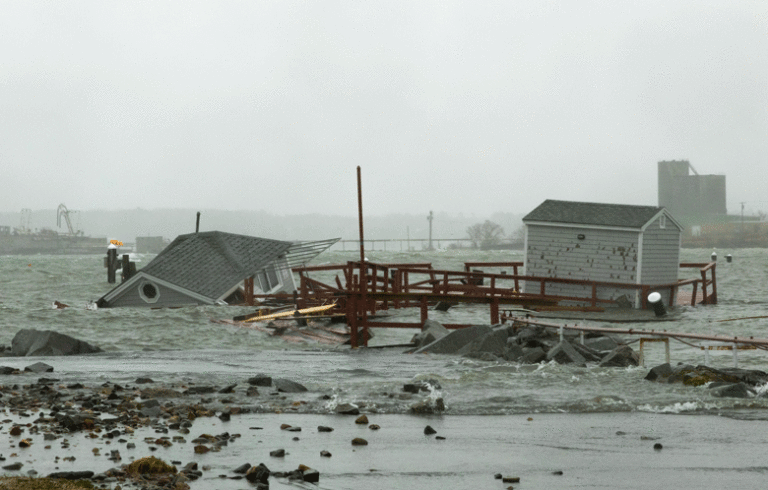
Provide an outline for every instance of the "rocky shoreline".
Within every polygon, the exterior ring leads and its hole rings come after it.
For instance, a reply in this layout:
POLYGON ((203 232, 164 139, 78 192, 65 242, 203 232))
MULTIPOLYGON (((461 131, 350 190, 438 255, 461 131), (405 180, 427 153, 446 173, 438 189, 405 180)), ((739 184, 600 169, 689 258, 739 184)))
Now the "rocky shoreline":
MULTIPOLYGON (((241 434, 225 432, 211 434, 195 430, 196 421, 215 418, 224 423, 237 416, 250 413, 296 413, 327 412, 355 416, 357 424, 369 424, 360 415, 376 413, 363 403, 346 403, 331 405, 332 393, 314 394, 315 402, 298 395, 308 390, 296 381, 257 374, 225 386, 157 382, 149 378, 137 378, 131 383, 104 382, 100 384, 62 383, 51 365, 36 361, 22 369, 0 366, 0 373, 9 381, 0 386, 0 407, 5 415, 0 432, 7 435, 9 454, 0 454, 0 466, 7 475, 89 481, 96 488, 112 489, 185 490, 207 470, 197 462, 163 461, 151 454, 163 447, 185 444, 194 455, 223 451, 240 439, 241 434), (94 441, 93 454, 109 460, 110 469, 97 471, 81 468, 76 471, 56 471, 41 475, 21 461, 25 449, 35 445, 67 452, 71 437, 76 433, 94 441), (133 433, 148 431, 155 435, 144 439, 147 455, 124 463, 122 452, 137 453, 133 433)), ((637 354, 619 339, 608 336, 586 336, 583 340, 572 335, 561 336, 551 330, 521 325, 479 326, 450 332, 436 322, 428 321, 408 352, 414 355, 425 353, 460 355, 482 361, 524 363, 554 362, 574 364, 624 367, 637 365, 637 354)), ((768 383, 768 374, 761 371, 664 364, 650 369, 646 379, 650 381, 710 387, 714 396, 742 397, 765 396, 759 387, 768 383)), ((248 461, 234 465, 223 478, 246 481, 251 488, 268 488, 270 477, 316 483, 322 475, 308 465, 274 471, 270 469, 281 456, 271 452, 272 462, 248 461)), ((401 391, 387 396, 405 400, 412 414, 432 414, 445 412, 445 404, 439 396, 440 384, 435 380, 404 384, 401 391)), ((280 430, 299 433, 301 429, 284 423, 280 430)), ((333 427, 319 426, 316 432, 333 432, 333 427)), ((362 439, 350 441, 353 445, 367 443, 362 439)))

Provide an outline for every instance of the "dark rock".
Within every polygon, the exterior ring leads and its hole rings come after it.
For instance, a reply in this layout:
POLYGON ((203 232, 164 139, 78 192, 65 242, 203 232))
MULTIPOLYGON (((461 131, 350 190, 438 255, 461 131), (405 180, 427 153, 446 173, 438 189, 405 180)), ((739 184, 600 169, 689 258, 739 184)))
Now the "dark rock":
POLYGON ((141 384, 154 383, 154 382, 151 378, 145 377, 140 377, 133 381, 137 384, 141 384))
POLYGON ((212 386, 191 386, 187 389, 186 393, 191 395, 198 394, 208 394, 216 392, 216 388, 212 386))
POLYGON ((271 451, 270 451, 269 455, 272 457, 284 457, 285 455, 285 450, 283 449, 279 449, 271 451))
POLYGON ((326 450, 322 450, 320 453, 321 457, 332 457, 332 454, 326 450))
POLYGON ((246 472, 245 477, 249 482, 254 483, 259 483, 266 484, 268 489, 268 480, 270 475, 270 471, 262 462, 258 466, 254 466, 249 468, 246 472))
POLYGON ((303 481, 310 483, 318 483, 319 481, 320 474, 318 470, 312 468, 308 468, 303 471, 303 481))
POLYGON ((507 340, 509 336, 508 332, 506 328, 502 328, 496 329, 476 339, 460 348, 456 353, 460 355, 467 354, 471 352, 485 352, 493 354, 496 356, 502 356, 506 348, 507 340))
POLYGON ((296 469, 284 475, 284 478, 286 478, 290 480, 296 480, 303 481, 304 475, 303 476, 303 471, 299 469, 296 469))
POLYGON ((220 413, 219 418, 220 420, 226 422, 231 420, 231 416, 230 412, 227 411, 220 413))
POLYGON ((602 359, 599 366, 604 367, 620 367, 639 366, 639 356, 632 348, 627 345, 620 345, 614 349, 602 359))
POLYGON ((318 432, 332 432, 334 429, 330 427, 324 426, 318 426, 318 432))
POLYGON ((370 422, 369 421, 366 415, 361 415, 355 420, 355 424, 367 424, 370 422))
POLYGON ((542 340, 549 339, 553 340, 557 338, 555 334, 543 327, 533 326, 528 326, 517 333, 515 337, 520 345, 526 347, 532 347, 541 346, 542 340), (535 345, 526 345, 529 343, 533 343, 535 345))
POLYGON ((160 406, 160 402, 156 399, 147 399, 139 404, 140 409, 141 408, 147 408, 158 407, 160 406))
POLYGON ((713 396, 720 397, 747 398, 754 395, 753 391, 749 389, 745 383, 742 382, 738 383, 715 383, 709 387, 713 396))
POLYGON ((53 372, 54 368, 46 363, 40 362, 24 367, 24 371, 27 372, 41 373, 46 372, 53 372))
POLYGON ((412 342, 415 344, 416 348, 420 348, 430 344, 435 341, 444 337, 449 334, 449 331, 440 323, 431 319, 427 319, 422 326, 422 331, 418 333, 413 337, 412 342))
POLYGON ((251 397, 260 395, 257 387, 255 386, 249 386, 246 391, 246 396, 251 397))
POLYGON ((546 352, 540 347, 534 347, 530 348, 523 348, 524 355, 518 361, 524 364, 537 364, 543 361, 547 358, 546 352))
POLYGON ((161 407, 157 406, 150 407, 144 407, 139 410, 140 415, 144 417, 155 418, 160 416, 162 412, 161 407))
POLYGON ((16 462, 5 466, 2 466, 2 469, 10 471, 14 471, 19 470, 24 466, 21 462, 16 462))
POLYGON ((441 385, 437 380, 433 379, 427 379, 429 380, 417 381, 419 382, 404 384, 403 387, 403 391, 408 393, 417 394, 421 391, 428 392, 434 391, 436 389, 441 389, 441 385))
POLYGON ((218 391, 219 394, 227 394, 232 393, 234 392, 234 388, 238 385, 236 384, 232 384, 223 388, 218 391))
POLYGON ((523 349, 516 341, 513 337, 509 337, 506 344, 502 357, 506 360, 512 362, 517 361, 523 357, 524 353, 523 349))
POLYGON ((655 449, 653 450, 659 451, 663 449, 663 447, 661 443, 655 443, 653 447, 655 449))
POLYGON ((435 305, 434 309, 437 311, 441 311, 443 312, 447 311, 451 307, 455 305, 455 303, 454 302, 444 301, 440 301, 435 305))
POLYGON ((593 362, 597 363, 602 361, 603 355, 598 351, 589 347, 578 342, 573 342, 572 345, 586 360, 588 362, 593 362))
POLYGON ((706 366, 701 365, 694 367, 690 365, 679 365, 674 368, 672 374, 665 380, 669 383, 681 382, 685 385, 692 386, 699 386, 713 382, 738 383, 742 381, 736 376, 720 370, 706 366))
POLYGON ((435 341, 416 350, 415 353, 421 353, 425 352, 439 354, 455 354, 464 346, 477 339, 482 337, 491 332, 491 326, 479 325, 460 329, 453 330, 447 335, 435 341))
POLYGON ((411 406, 410 409, 412 413, 425 414, 442 413, 445 409, 443 398, 438 398, 433 402, 428 399, 417 403, 411 406))
POLYGON ((83 479, 91 479, 94 475, 94 471, 65 471, 63 472, 55 472, 48 475, 47 474, 47 478, 56 479, 78 480, 83 479))
POLYGON ((60 333, 52 331, 43 331, 32 329, 21 329, 14 337, 12 341, 11 350, 13 356, 54 356, 77 355, 87 354, 101 352, 100 348, 93 346, 88 343, 60 333))
POLYGON ((665 363, 655 367, 651 369, 645 377, 644 380, 663 382, 673 374, 673 369, 669 363, 665 363))
POLYGON ((424 429, 424 433, 425 435, 429 435, 436 434, 437 432, 436 430, 431 427, 432 426, 427 425, 424 429))
POLYGON ((437 389, 441 389, 440 383, 435 379, 428 379, 419 382, 418 384, 421 391, 427 392, 431 392, 437 389))
POLYGON ((4 366, 0 366, 0 375, 10 375, 19 372, 18 369, 12 367, 4 366))
POLYGON ((403 385, 403 391, 409 393, 417 394, 420 390, 420 387, 417 385, 412 383, 408 383, 403 385))
POLYGON ((340 414, 351 415, 359 415, 359 409, 355 404, 343 403, 345 404, 340 404, 335 408, 335 412, 340 414))
POLYGON ((256 386, 268 387, 272 386, 272 378, 264 374, 259 374, 255 376, 248 379, 248 383, 251 385, 256 386))
POLYGON ((610 352, 620 345, 611 337, 607 336, 600 336, 598 337, 588 338, 584 340, 584 345, 588 347, 597 351, 604 352, 610 352))
POLYGON ((361 438, 354 438, 352 441, 352 445, 358 446, 363 445, 368 445, 368 443, 365 439, 361 438))
POLYGON ((756 386, 768 383, 768 373, 757 370, 749 370, 737 368, 722 368, 720 371, 726 374, 734 376, 749 386, 756 386))
POLYGON ((278 378, 273 380, 273 384, 278 391, 278 392, 293 393, 305 392, 308 391, 307 388, 300 384, 286 379, 278 378))
POLYGON ((586 366, 586 360, 573 346, 569 341, 564 339, 547 352, 547 360, 554 360, 560 364, 570 364, 572 363, 581 366, 586 366))

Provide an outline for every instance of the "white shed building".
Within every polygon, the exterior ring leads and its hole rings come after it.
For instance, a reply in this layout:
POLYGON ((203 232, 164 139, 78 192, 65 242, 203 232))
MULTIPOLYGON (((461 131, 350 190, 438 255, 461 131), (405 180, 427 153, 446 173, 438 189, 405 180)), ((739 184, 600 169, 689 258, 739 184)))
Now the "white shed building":
MULTIPOLYGON (((675 283, 678 279, 682 227, 664 207, 546 200, 522 219, 525 229, 525 275, 531 276, 653 286, 675 283)), ((622 295, 637 309, 642 303, 639 289, 600 286, 596 297, 622 302, 622 295)), ((591 297, 593 287, 581 284, 548 283, 545 290, 548 295, 591 297)), ((525 292, 538 293, 539 282, 526 281, 525 292)))

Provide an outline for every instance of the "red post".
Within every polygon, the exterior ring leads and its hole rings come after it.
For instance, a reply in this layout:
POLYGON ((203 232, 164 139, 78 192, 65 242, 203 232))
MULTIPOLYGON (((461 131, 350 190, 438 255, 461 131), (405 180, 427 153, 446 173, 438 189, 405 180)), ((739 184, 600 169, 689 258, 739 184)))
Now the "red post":
POLYGON ((348 297, 347 308, 347 316, 349 320, 351 333, 350 342, 352 348, 358 348, 358 298, 356 293, 354 293, 348 297))
POLYGON ((361 177, 361 169, 358 165, 357 170, 358 209, 359 215, 360 258, 360 288, 361 320, 363 328, 363 344, 367 346, 368 335, 367 328, 367 296, 366 294, 368 285, 367 280, 367 266, 365 262, 364 241, 363 215, 361 177))
POLYGON ((492 325, 496 325, 500 323, 499 316, 499 302, 498 298, 494 298, 491 303, 490 307, 491 323, 492 325))
POLYGON ((428 318, 428 304, 427 297, 422 295, 421 300, 420 312, 421 314, 421 324, 423 325, 426 321, 428 318))
POLYGON ((244 288, 245 304, 249 306, 254 306, 254 277, 253 276, 244 279, 244 288))

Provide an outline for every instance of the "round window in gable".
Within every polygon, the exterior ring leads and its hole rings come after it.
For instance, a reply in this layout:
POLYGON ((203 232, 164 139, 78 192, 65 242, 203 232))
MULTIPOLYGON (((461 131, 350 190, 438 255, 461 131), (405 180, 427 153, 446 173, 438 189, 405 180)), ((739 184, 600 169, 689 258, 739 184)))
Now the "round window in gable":
POLYGON ((143 281, 139 286, 138 291, 140 296, 145 302, 150 303, 156 303, 159 299, 159 289, 157 285, 147 281, 143 281))

